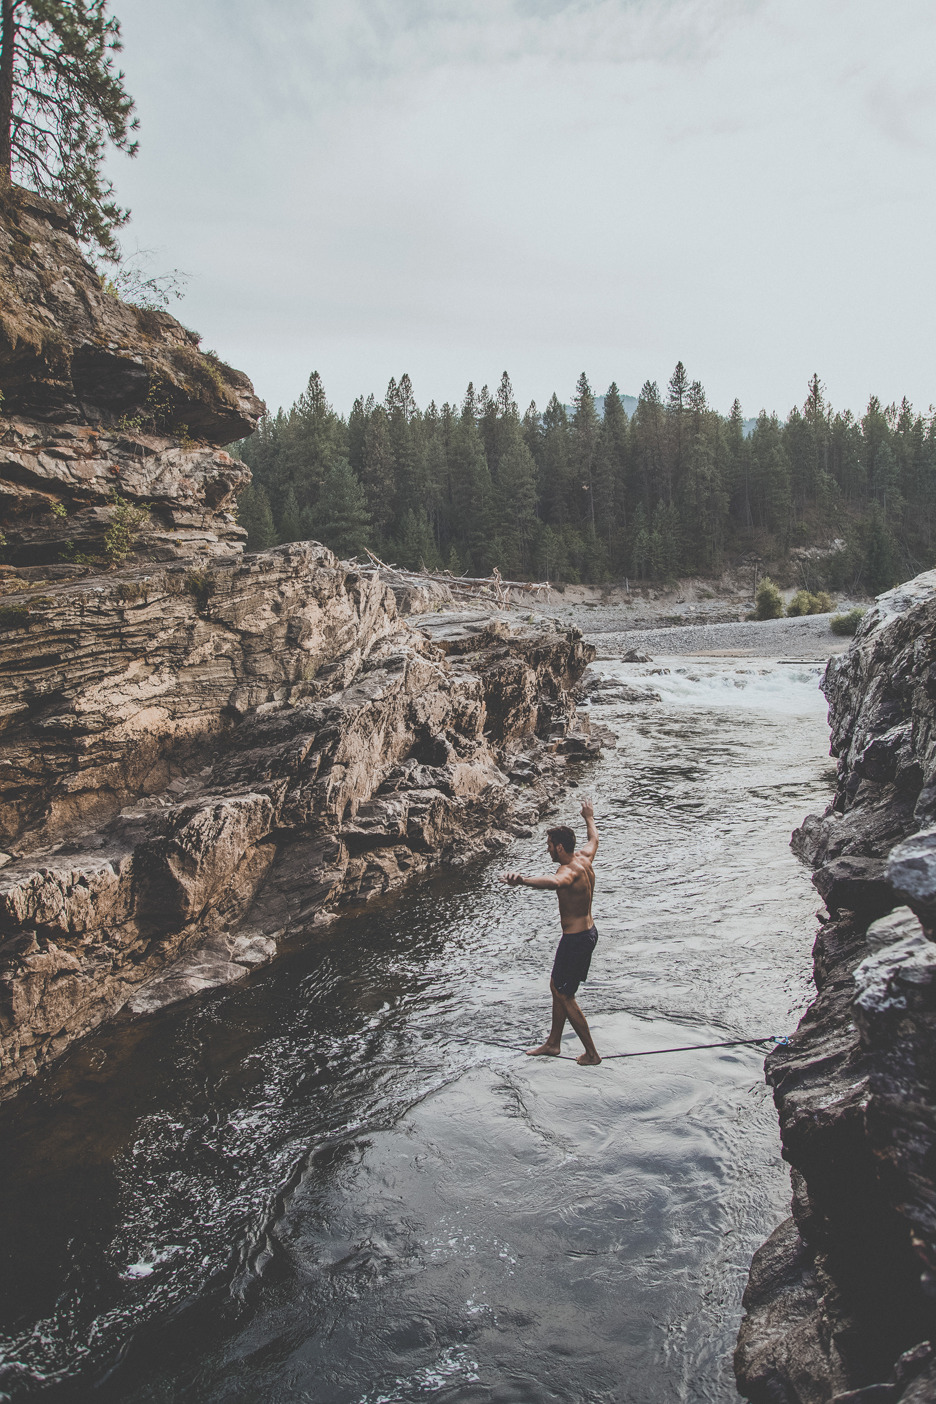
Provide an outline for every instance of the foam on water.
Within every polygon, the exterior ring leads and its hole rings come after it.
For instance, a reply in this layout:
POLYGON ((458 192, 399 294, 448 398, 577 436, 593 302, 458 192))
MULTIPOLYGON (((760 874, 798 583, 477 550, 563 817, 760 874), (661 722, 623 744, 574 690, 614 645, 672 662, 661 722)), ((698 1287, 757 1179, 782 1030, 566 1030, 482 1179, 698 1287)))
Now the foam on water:
POLYGON ((650 664, 632 664, 603 660, 594 666, 599 675, 660 696, 664 703, 677 706, 756 709, 760 711, 790 715, 823 716, 828 706, 819 686, 825 667, 824 662, 780 663, 774 660, 746 659, 732 662, 680 655, 657 658, 650 664))

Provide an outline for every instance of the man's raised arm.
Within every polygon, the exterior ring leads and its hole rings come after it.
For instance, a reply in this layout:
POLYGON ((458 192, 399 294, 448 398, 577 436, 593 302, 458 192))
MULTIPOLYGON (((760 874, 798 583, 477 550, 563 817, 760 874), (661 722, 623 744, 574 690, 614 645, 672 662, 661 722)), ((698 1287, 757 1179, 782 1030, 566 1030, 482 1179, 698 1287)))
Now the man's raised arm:
POLYGON ((599 845, 599 836, 594 820, 594 813, 592 801, 586 797, 581 806, 581 814, 585 820, 587 833, 587 841, 580 850, 589 860, 593 860, 599 845))

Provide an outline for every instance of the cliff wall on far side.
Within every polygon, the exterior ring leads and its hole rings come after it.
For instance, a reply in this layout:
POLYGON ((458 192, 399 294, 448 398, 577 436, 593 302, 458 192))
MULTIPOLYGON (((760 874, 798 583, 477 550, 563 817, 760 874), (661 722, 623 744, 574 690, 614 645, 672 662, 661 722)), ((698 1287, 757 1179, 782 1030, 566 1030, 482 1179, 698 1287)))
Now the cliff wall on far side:
POLYGON ((810 816, 793 836, 793 848, 815 869, 813 881, 826 906, 813 952, 817 996, 789 1043, 772 1051, 765 1064, 779 1113, 784 1156, 792 1166, 792 1215, 754 1257, 735 1362, 740 1392, 757 1404, 815 1404, 892 1400, 916 1404, 936 1398, 936 991, 936 572, 929 572, 879 598, 847 654, 830 662, 823 684, 829 703, 833 754, 839 758, 835 798, 824 816, 810 816))

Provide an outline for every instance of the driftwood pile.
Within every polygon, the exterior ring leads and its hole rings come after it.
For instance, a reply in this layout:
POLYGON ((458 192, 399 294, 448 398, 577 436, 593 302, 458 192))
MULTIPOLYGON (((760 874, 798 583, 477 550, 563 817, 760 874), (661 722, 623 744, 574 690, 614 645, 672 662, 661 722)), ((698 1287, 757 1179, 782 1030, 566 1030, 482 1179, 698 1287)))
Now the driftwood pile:
POLYGON ((496 566, 489 577, 456 576, 451 571, 407 570, 384 562, 369 550, 365 550, 375 570, 389 581, 416 586, 430 582, 446 586, 455 596, 492 599, 499 606, 507 606, 510 602, 510 591, 514 590, 541 598, 549 598, 552 588, 549 582, 521 582, 504 579, 496 566))

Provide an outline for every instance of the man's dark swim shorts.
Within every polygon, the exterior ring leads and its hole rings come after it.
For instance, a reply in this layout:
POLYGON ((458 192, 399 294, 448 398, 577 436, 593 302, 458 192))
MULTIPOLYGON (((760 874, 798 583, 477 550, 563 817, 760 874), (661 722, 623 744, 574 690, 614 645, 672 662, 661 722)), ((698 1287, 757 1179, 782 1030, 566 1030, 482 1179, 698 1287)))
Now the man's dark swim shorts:
POLYGON ((597 927, 593 926, 589 930, 580 932, 567 932, 563 933, 556 952, 551 978, 556 988, 564 995, 571 997, 575 995, 581 983, 587 979, 592 954, 598 939, 597 927))

